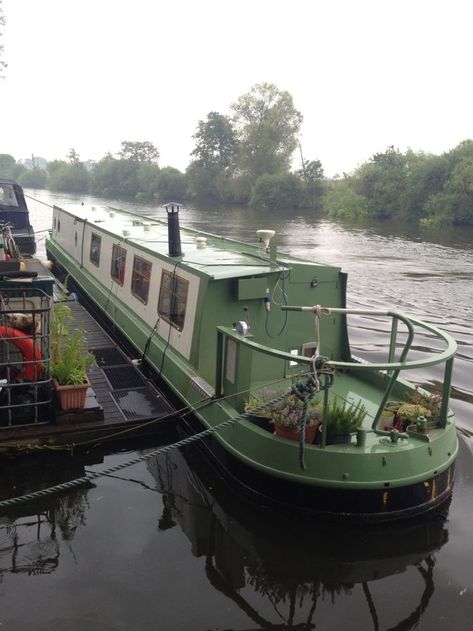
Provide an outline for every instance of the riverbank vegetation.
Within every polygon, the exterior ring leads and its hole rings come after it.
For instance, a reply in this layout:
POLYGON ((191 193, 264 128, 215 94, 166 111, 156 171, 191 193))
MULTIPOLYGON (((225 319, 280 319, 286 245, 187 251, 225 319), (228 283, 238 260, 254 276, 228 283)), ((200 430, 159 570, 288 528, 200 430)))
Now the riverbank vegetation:
POLYGON ((54 160, 46 165, 38 159, 19 163, 10 154, 0 154, 0 176, 13 178, 26 187, 143 201, 162 203, 172 200, 245 205, 254 210, 272 208, 320 210, 335 218, 387 220, 401 219, 429 225, 473 225, 473 140, 466 140, 441 156, 408 150, 403 154, 392 145, 381 153, 377 153, 351 173, 329 179, 325 177, 321 162, 315 158, 305 159, 298 139, 303 118, 294 105, 291 95, 266 82, 254 86, 230 106, 228 115, 213 111, 197 124, 190 161, 185 173, 169 166, 159 167, 159 149, 149 141, 124 141, 117 156, 108 153, 98 162, 83 162, 73 148, 65 160, 54 160))

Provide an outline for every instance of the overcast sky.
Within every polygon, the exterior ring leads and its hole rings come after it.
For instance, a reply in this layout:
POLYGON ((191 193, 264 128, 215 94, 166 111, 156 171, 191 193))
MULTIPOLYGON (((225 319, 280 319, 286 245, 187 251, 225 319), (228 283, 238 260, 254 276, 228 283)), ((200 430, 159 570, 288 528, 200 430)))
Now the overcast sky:
POLYGON ((197 123, 211 111, 228 114, 230 104, 257 82, 271 82, 290 93, 304 117, 301 139, 305 159, 321 159, 326 175, 351 171, 375 153, 389 146, 440 153, 473 136, 472 0, 237 0, 2 0, 6 24, 3 28, 4 61, 9 65, 0 84, 1 135, 0 153, 11 153, 16 159, 39 155, 47 159, 64 158, 73 146, 83 160, 101 158, 106 152, 117 153, 123 140, 154 142, 161 154, 160 165, 186 169, 197 123))

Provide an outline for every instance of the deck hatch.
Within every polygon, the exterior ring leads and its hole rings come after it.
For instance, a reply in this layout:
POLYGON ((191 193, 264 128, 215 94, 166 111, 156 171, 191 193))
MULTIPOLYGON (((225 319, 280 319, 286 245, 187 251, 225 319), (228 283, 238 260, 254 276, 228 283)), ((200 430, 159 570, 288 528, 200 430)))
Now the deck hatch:
POLYGON ((103 371, 110 384, 112 390, 129 389, 144 387, 146 383, 145 379, 141 376, 133 366, 128 366, 103 367, 103 371))
POLYGON ((127 359, 119 349, 115 347, 107 347, 105 348, 92 349, 91 353, 92 352, 96 359, 97 365, 101 367, 104 366, 111 366, 123 364, 127 363, 127 359))
POLYGON ((116 390, 110 393, 126 420, 142 420, 154 418, 159 418, 167 415, 173 411, 162 397, 158 396, 147 387, 131 389, 116 390))

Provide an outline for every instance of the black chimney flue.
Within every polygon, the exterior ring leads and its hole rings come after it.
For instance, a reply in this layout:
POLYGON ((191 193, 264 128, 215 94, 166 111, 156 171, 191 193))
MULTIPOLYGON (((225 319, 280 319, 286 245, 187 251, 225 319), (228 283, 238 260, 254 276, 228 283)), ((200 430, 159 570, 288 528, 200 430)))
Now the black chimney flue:
POLYGON ((178 257, 182 255, 180 235, 179 216, 180 204, 171 202, 164 205, 168 216, 168 237, 169 257, 178 257))

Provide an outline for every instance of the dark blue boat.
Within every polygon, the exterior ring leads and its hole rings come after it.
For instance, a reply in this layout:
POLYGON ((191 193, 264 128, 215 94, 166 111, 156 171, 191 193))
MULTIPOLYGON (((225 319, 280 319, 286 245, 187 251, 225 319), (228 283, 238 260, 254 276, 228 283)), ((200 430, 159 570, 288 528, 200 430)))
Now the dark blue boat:
POLYGON ((25 255, 33 255, 36 251, 35 235, 29 219, 29 212, 21 186, 11 179, 0 178, 0 223, 9 223, 12 235, 21 253, 25 255))

